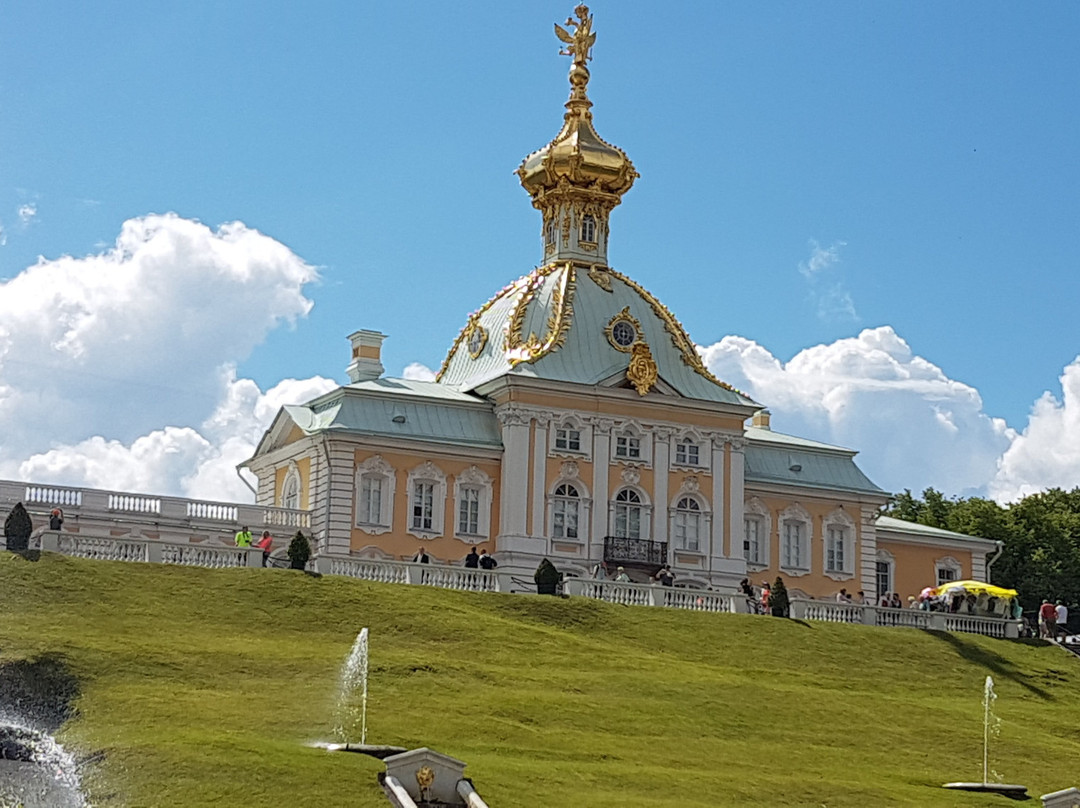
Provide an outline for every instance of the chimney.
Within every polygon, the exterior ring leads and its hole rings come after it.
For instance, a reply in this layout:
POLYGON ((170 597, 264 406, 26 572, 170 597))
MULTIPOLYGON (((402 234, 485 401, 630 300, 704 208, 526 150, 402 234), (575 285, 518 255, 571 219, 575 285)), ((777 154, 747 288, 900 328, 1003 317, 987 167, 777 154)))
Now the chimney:
POLYGON ((753 414, 750 426, 766 430, 771 430, 770 423, 771 415, 768 409, 763 409, 753 414))
POLYGON ((377 379, 383 374, 384 368, 380 361, 381 345, 386 336, 380 332, 369 330, 360 330, 350 335, 352 361, 346 370, 351 383, 377 379))

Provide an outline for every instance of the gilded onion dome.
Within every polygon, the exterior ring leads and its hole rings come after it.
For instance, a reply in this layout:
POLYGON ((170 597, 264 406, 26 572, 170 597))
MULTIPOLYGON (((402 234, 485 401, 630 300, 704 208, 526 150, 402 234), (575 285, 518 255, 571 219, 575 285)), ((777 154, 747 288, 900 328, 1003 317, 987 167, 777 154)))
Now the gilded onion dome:
POLYGON ((543 237, 545 261, 567 258, 605 263, 609 215, 638 175, 631 161, 621 149, 604 141, 594 129, 587 90, 590 74, 587 65, 596 36, 592 29, 592 17, 585 5, 574 8, 578 19, 568 18, 564 27, 555 24, 555 33, 566 46, 559 53, 573 57, 569 78, 571 89, 562 129, 550 143, 525 158, 517 171, 522 184, 532 198, 533 205, 543 213, 543 237))

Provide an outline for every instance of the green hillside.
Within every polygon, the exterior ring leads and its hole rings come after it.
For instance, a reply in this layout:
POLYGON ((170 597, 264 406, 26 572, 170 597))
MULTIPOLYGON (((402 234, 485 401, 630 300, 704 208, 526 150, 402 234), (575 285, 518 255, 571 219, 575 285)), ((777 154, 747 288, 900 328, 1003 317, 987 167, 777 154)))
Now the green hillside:
POLYGON ((86 561, 46 554, 37 563, 0 551, 0 666, 18 660, 61 660, 78 680, 77 717, 65 726, 60 739, 91 762, 88 783, 96 806, 384 806, 375 778, 382 764, 365 756, 327 753, 304 743, 330 739, 338 671, 360 627, 370 627, 369 742, 429 747, 463 760, 479 791, 494 808, 513 806, 927 806, 1008 805, 1004 798, 943 791, 941 782, 981 779, 982 687, 987 673, 995 679, 1001 730, 990 760, 1007 782, 1024 783, 1036 795, 1075 784, 1055 761, 1080 760, 1080 660, 1055 647, 961 635, 623 607, 582 600, 463 593, 308 576, 285 570, 211 570, 86 561))

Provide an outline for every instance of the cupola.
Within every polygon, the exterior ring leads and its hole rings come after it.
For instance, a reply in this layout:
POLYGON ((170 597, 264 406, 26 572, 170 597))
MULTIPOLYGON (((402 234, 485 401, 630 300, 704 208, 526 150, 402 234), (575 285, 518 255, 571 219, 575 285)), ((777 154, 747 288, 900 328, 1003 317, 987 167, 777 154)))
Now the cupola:
POLYGON ((545 264, 571 259, 589 265, 606 266, 610 213, 639 176, 625 152, 601 139, 593 125, 590 101, 586 95, 590 75, 587 65, 596 36, 592 29, 592 17, 584 4, 574 8, 578 19, 568 18, 565 27, 555 24, 555 33, 566 46, 559 52, 572 58, 569 80, 571 87, 562 129, 550 143, 525 158, 517 171, 522 184, 543 216, 542 237, 545 264))

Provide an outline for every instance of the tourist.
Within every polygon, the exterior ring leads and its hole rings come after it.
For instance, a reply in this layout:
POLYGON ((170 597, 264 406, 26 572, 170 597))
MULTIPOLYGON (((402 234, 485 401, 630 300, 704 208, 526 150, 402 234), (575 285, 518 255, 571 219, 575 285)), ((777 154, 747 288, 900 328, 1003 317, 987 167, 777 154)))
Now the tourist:
POLYGON ((675 577, 674 573, 670 570, 670 565, 664 564, 654 577, 662 586, 672 587, 675 577))
POLYGON ((763 581, 761 587, 761 599, 760 599, 762 614, 769 615, 771 614, 771 608, 770 603, 771 591, 769 581, 763 581))
POLYGON ((835 597, 836 602, 842 604, 849 604, 852 602, 850 597, 846 591, 846 588, 841 588, 835 597))
POLYGON ((617 567, 617 572, 616 576, 614 580, 618 582, 628 583, 632 581, 625 571, 624 567, 621 566, 617 567))
POLYGON ((1067 622, 1068 618, 1068 610, 1061 600, 1058 600, 1055 609, 1055 622, 1057 629, 1061 634, 1063 638, 1068 636, 1067 622))
POLYGON ((857 594, 855 601, 856 604, 862 606, 870 605, 864 591, 860 590, 857 594))
POLYGON ((475 547, 472 547, 464 560, 464 566, 467 568, 479 568, 479 556, 475 547))
POLYGON ((412 563, 430 564, 430 558, 426 552, 426 549, 420 548, 416 554, 412 559, 412 563))
POLYGON ((1044 599, 1039 610, 1039 615, 1040 637, 1047 639, 1055 639, 1056 631, 1057 613, 1055 607, 1048 599, 1044 599))
POLYGON ((608 578, 608 569, 606 561, 602 560, 591 569, 592 578, 596 580, 604 580, 608 578))
POLYGON ((253 537, 248 527, 247 526, 243 526, 240 531, 235 534, 235 546, 239 548, 248 548, 252 546, 253 542, 253 537))
POLYGON ((909 595, 907 599, 909 609, 919 609, 920 605, 915 596, 909 595))
POLYGON ((486 548, 481 548, 478 564, 480 568, 487 570, 492 570, 498 566, 497 562, 491 555, 487 553, 486 548))
POLYGON ((267 566, 270 555, 272 543, 271 533, 267 530, 264 530, 262 536, 255 546, 262 550, 262 566, 267 566))
POLYGON ((63 519, 63 514, 61 509, 57 508, 51 511, 49 522, 49 531, 58 531, 62 529, 63 519))
POLYGON ((890 598, 889 607, 897 609, 902 608, 902 602, 898 593, 897 592, 893 592, 890 598))

